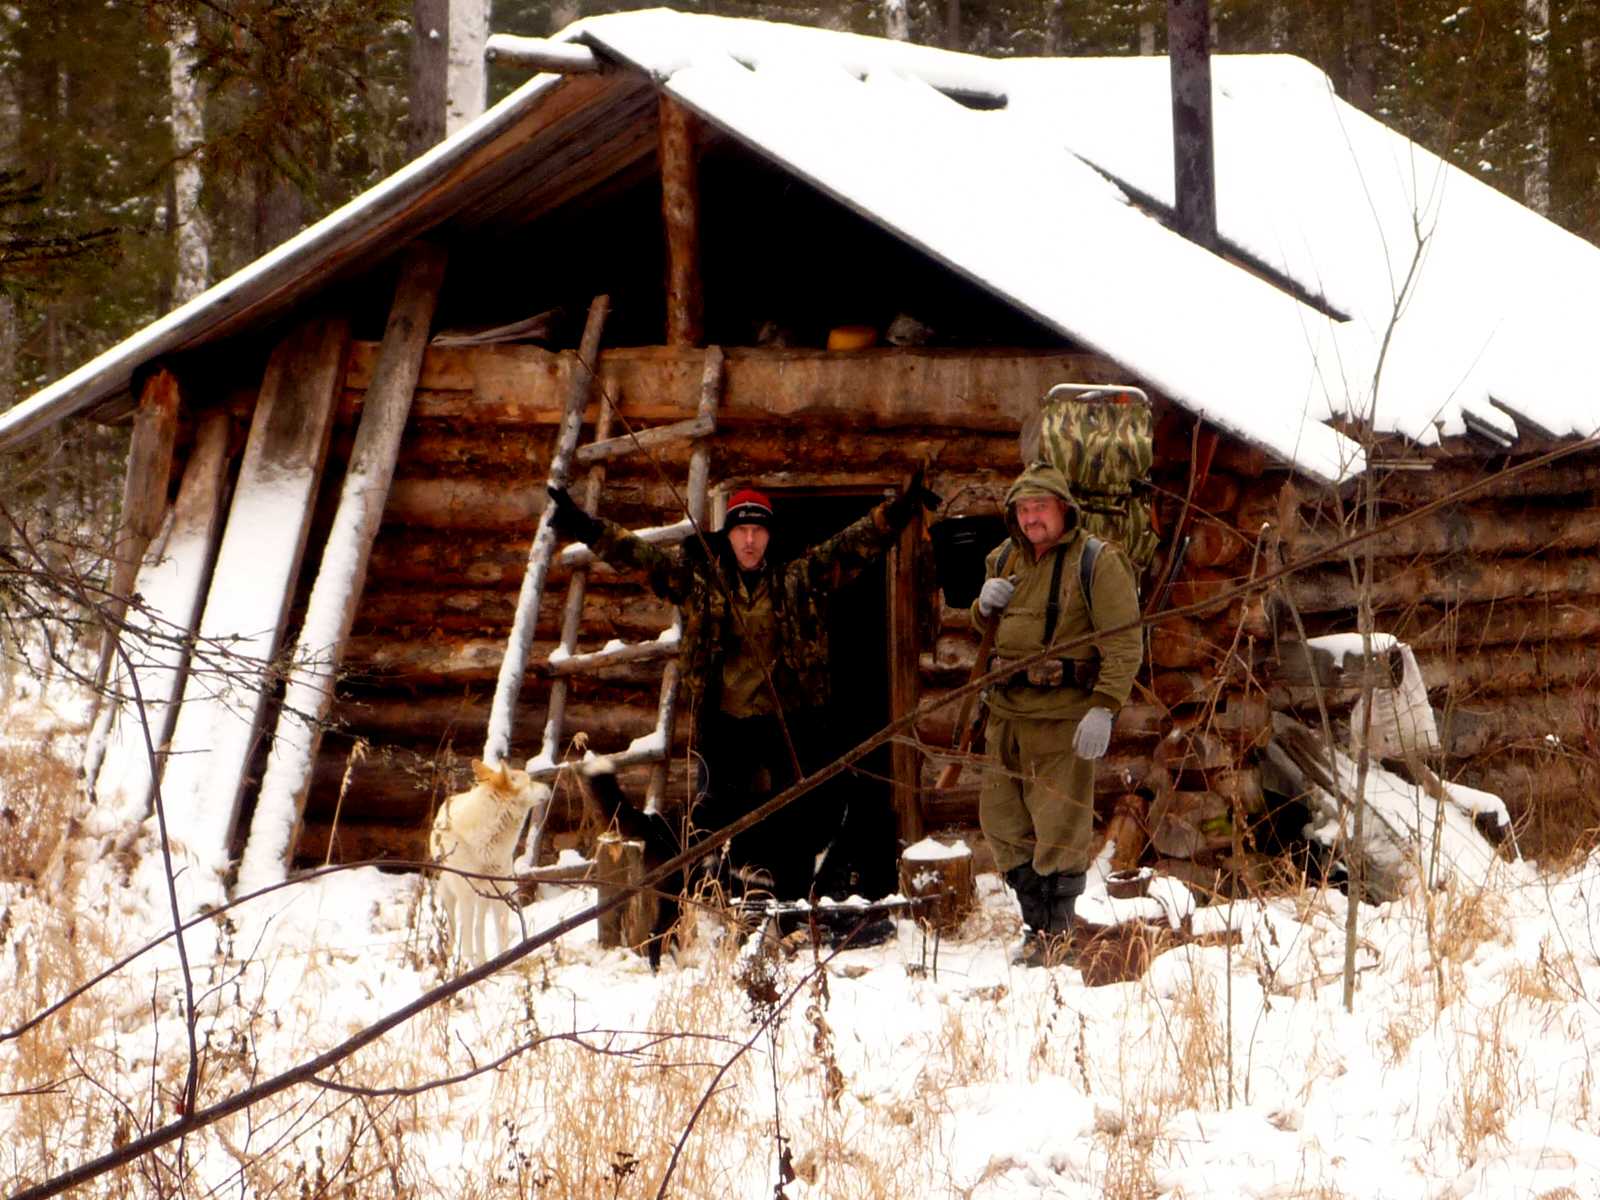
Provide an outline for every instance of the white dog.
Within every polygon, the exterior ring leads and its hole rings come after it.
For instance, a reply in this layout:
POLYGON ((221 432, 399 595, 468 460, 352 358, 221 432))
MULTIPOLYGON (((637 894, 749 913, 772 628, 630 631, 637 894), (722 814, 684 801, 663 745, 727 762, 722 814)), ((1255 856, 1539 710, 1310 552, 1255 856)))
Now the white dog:
POLYGON ((526 818, 532 810, 531 830, 542 829, 552 795, 550 787, 500 763, 492 768, 477 760, 471 764, 478 782, 469 790, 449 797, 437 813, 429 839, 432 861, 456 870, 438 872, 435 895, 445 913, 455 954, 465 963, 472 966, 489 958, 485 927, 492 925, 497 953, 506 948, 513 888, 504 878, 511 875, 516 841, 526 818), (459 870, 501 879, 479 879, 461 875, 459 870))

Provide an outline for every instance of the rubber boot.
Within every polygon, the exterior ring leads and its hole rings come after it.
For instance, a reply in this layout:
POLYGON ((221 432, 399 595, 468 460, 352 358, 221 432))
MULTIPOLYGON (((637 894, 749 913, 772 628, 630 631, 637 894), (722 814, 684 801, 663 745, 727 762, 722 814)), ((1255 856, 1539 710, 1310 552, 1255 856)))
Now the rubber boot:
POLYGON ((1041 966, 1070 965, 1076 957, 1072 939, 1076 899, 1084 892, 1086 877, 1081 873, 1059 873, 1041 878, 1046 907, 1046 914, 1041 939, 1041 966))
POLYGON ((1050 898, 1047 879, 1036 872, 1031 863, 1025 863, 1005 871, 1006 880, 1016 894, 1024 926, 1024 934, 1022 944, 1012 957, 1013 964, 1036 965, 1041 953, 1041 939, 1050 919, 1050 898))

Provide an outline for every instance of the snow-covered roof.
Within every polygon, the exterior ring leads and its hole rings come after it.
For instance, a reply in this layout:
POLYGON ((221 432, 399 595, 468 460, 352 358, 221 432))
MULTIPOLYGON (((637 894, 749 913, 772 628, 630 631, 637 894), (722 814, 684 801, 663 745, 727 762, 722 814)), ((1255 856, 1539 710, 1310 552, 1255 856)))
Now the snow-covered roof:
MULTIPOLYGON (((1372 409, 1378 427, 1430 443, 1473 427, 1517 434, 1510 414, 1552 435, 1591 434, 1600 426, 1600 387, 1585 363, 1586 336, 1600 317, 1600 251, 1338 100, 1322 72, 1288 55, 1213 58, 1218 225, 1224 247, 1281 282, 1198 247, 1145 211, 1173 201, 1169 76, 1166 58, 996 60, 831 31, 657 10, 586 18, 560 35, 634 67, 713 124, 1071 339, 1099 351, 1185 407, 1320 479, 1339 480, 1363 468, 1361 449, 1326 422, 1372 409)), ((540 77, 427 157, 274 253, 316 259, 333 230, 382 224, 383 194, 405 176, 429 178, 460 143, 524 113, 551 77, 540 77)), ((82 406, 106 395, 107 360, 149 359, 152 330, 193 319, 205 296, 29 401, 82 406)), ((0 415, 3 444, 27 416, 0 415)), ((211 296, 263 267, 260 263, 213 290, 211 296)), ((386 237, 408 231, 390 218, 386 237)))

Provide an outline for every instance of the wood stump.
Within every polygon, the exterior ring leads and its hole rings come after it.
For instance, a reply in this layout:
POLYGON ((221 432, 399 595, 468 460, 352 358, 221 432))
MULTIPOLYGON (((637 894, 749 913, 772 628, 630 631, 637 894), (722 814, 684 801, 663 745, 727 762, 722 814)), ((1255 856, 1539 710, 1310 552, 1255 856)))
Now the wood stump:
POLYGON ((642 953, 655 927, 659 898, 654 892, 640 891, 638 885, 645 873, 643 843, 635 840, 623 840, 612 833, 598 837, 595 850, 592 879, 597 884, 597 901, 603 903, 620 892, 631 893, 630 899, 598 917, 598 941, 602 948, 625 946, 642 953))
POLYGON ((915 919, 920 923, 945 933, 957 929, 976 903, 976 893, 972 852, 963 842, 952 846, 927 838, 907 848, 901 855, 899 870, 901 893, 909 899, 923 901, 913 908, 915 919))

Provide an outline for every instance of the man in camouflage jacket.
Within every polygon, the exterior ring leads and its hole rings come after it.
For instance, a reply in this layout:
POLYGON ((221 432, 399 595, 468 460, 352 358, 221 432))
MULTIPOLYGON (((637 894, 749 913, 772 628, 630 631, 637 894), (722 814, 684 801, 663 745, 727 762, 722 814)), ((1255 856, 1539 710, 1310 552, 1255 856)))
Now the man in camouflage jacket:
POLYGON ((1129 697, 1142 654, 1137 587, 1131 563, 1117 545, 1107 542, 1092 564, 1091 596, 1084 597, 1079 570, 1087 541, 1067 481, 1058 469, 1040 462, 1022 472, 1006 494, 1006 522, 1012 536, 987 556, 985 582, 971 612, 980 630, 997 620, 994 667, 1024 659, 1053 644, 1079 642, 1060 656, 1017 672, 990 690, 987 738, 989 757, 979 799, 980 824, 999 868, 1018 896, 1026 930, 1019 961, 1036 966, 1061 961, 1067 949, 1076 898, 1084 890, 1093 820, 1094 761, 1106 751, 1114 715, 1129 697), (1045 640, 1053 583, 1057 610, 1053 633, 1045 640), (1129 629, 1097 636, 1095 630, 1129 629))
MULTIPOLYGON (((680 677, 706 774, 690 820, 695 830, 712 831, 736 820, 796 780, 795 766, 805 773, 824 765, 829 745, 823 711, 829 700, 828 606, 832 595, 889 550, 924 498, 920 471, 905 492, 799 556, 784 560, 768 555, 774 516, 769 498, 750 488, 733 495, 722 530, 669 549, 647 543, 616 524, 584 514, 563 490, 551 489, 556 533, 587 543, 598 557, 614 566, 643 571, 653 592, 681 607, 680 677)), ((738 879, 786 898, 804 896, 811 887, 816 855, 830 844, 842 819, 838 804, 807 796, 733 840, 727 860, 738 879)))

